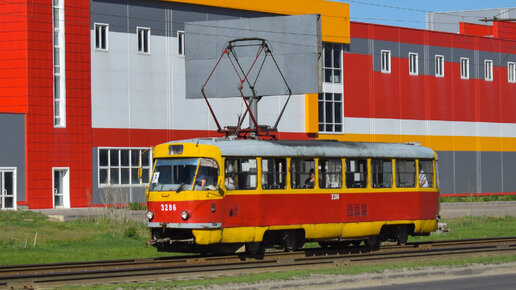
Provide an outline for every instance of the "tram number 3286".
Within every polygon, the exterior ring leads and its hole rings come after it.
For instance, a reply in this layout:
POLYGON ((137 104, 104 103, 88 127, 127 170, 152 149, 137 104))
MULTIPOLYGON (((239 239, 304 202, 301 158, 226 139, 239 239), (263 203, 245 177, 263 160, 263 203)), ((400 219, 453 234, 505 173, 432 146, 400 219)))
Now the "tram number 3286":
POLYGON ((161 211, 176 211, 176 205, 174 204, 161 204, 161 211))

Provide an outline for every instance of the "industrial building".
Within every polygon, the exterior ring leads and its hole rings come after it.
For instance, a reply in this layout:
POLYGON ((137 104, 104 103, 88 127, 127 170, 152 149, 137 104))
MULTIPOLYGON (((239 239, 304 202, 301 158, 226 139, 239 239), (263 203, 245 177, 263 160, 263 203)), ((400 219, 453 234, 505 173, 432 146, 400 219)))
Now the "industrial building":
MULTIPOLYGON (((319 13, 321 29, 321 85, 319 94, 299 94, 293 96, 278 127, 278 137, 285 139, 333 139, 346 141, 417 142, 437 150, 439 157, 439 179, 442 193, 471 193, 516 192, 516 117, 513 113, 516 108, 516 23, 495 21, 492 25, 481 25, 455 20, 460 28, 457 33, 351 22, 349 4, 321 0, 287 1, 185 0, 181 1, 135 0, 101 0, 81 1, 59 0, 14 0, 0 3, 3 42, 0 64, 0 209, 76 207, 99 206, 108 203, 145 202, 144 186, 137 176, 138 166, 143 166, 143 182, 147 181, 151 168, 150 147, 159 143, 193 137, 220 136, 204 100, 187 97, 185 64, 189 45, 184 23, 319 13)), ((225 125, 233 124, 242 106, 238 97, 211 100, 225 125)), ((272 96, 261 100, 261 122, 268 123, 279 114, 284 97, 272 96)))

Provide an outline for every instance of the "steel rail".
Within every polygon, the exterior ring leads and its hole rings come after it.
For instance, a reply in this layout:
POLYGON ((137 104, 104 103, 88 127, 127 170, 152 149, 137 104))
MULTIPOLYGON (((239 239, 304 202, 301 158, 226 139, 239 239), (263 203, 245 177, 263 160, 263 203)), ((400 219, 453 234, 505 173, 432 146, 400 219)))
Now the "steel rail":
POLYGON ((247 272, 265 272, 305 268, 338 266, 373 263, 378 263, 432 259, 454 256, 499 255, 516 254, 516 237, 501 238, 422 242, 410 243, 403 246, 386 246, 374 251, 365 247, 339 248, 310 248, 295 252, 272 252, 260 257, 255 257, 243 255, 213 256, 192 256, 104 261, 34 265, 0 266, 0 288, 16 288, 51 287, 134 281, 145 281, 161 279, 174 279, 247 272))

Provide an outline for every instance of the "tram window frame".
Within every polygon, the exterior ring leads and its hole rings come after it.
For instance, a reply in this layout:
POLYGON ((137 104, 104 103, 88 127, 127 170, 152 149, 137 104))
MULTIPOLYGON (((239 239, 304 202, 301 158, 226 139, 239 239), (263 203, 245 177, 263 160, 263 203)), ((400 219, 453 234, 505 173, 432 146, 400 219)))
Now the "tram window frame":
POLYGON ((418 182, 420 187, 425 188, 433 188, 434 186, 434 168, 433 164, 434 164, 433 160, 429 159, 423 159, 418 161, 419 163, 419 169, 418 182), (421 174, 424 174, 426 178, 428 185, 429 186, 423 187, 421 183, 421 178, 422 178, 421 174))
POLYGON ((373 188, 393 188, 392 175, 393 177, 392 159, 371 159, 371 184, 373 188), (387 167, 384 165, 388 164, 387 167))
POLYGON ((306 185, 310 177, 310 170, 313 169, 315 174, 315 158, 290 158, 290 173, 291 187, 292 189, 311 188, 315 188, 317 185, 317 175, 315 175, 314 183, 312 187, 306 185))
POLYGON ((224 168, 225 175, 224 178, 225 182, 225 186, 227 190, 253 190, 257 189, 258 179, 258 166, 257 159, 249 157, 245 157, 241 158, 226 158, 224 162, 225 167, 224 168), (240 179, 245 179, 245 182, 241 182, 240 179))
POLYGON ((346 173, 346 188, 367 188, 368 176, 368 159, 364 158, 346 158, 346 163, 345 161, 346 169, 345 167, 346 173), (358 168, 360 170, 355 170, 358 168))
POLYGON ((397 159, 395 163, 396 165, 396 186, 399 188, 416 188, 416 177, 417 173, 416 164, 416 159, 397 159))
POLYGON ((322 158, 318 160, 318 169, 319 177, 318 175, 319 183, 319 187, 323 189, 335 189, 342 188, 343 183, 342 178, 342 160, 335 158, 322 158))
POLYGON ((262 189, 267 190, 282 189, 286 189, 287 179, 287 158, 278 158, 275 157, 271 158, 261 158, 261 181, 262 189))

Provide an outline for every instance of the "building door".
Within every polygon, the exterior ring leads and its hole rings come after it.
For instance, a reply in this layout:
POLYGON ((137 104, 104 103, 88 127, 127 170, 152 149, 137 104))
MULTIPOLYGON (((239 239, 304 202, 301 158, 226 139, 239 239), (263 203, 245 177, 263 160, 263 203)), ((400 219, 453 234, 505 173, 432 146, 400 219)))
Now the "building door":
POLYGON ((15 169, 0 169, 0 209, 16 209, 16 184, 15 180, 16 176, 15 173, 15 169))
POLYGON ((69 179, 69 168, 53 168, 53 194, 54 208, 70 208, 69 179))

